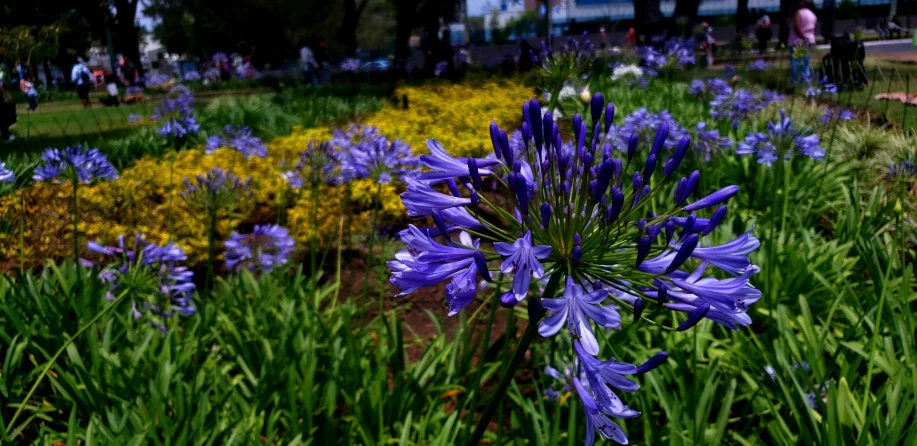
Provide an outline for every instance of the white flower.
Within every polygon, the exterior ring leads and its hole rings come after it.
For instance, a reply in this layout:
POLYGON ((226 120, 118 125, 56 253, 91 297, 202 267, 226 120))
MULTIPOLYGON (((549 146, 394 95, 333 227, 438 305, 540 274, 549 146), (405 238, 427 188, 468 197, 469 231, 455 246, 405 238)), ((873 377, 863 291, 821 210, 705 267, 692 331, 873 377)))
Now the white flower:
POLYGON ((611 77, 611 81, 617 81, 621 79, 626 77, 631 76, 637 79, 642 78, 643 74, 643 70, 638 66, 634 64, 629 65, 622 65, 615 68, 611 77))

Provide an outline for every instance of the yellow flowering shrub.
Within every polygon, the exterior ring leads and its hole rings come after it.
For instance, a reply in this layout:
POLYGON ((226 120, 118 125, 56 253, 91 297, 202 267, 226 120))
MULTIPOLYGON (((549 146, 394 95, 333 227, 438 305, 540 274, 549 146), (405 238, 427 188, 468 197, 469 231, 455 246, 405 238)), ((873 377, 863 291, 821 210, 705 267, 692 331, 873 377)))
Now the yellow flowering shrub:
POLYGON ((364 123, 378 127, 382 133, 392 138, 400 138, 411 146, 415 153, 427 153, 426 139, 435 139, 450 153, 456 156, 483 156, 493 151, 488 128, 491 122, 495 121, 503 128, 517 128, 521 121, 521 104, 533 97, 531 88, 518 83, 506 82, 486 82, 476 86, 447 84, 417 87, 401 87, 394 92, 399 100, 397 105, 387 105, 380 112, 363 119, 364 123), (403 109, 400 99, 407 95, 408 109, 403 109))
MULTIPOLYGON (((251 199, 240 200, 235 210, 219 219, 217 231, 219 241, 225 240, 231 231, 248 232, 254 224, 274 223, 285 219, 292 236, 303 246, 315 240, 324 246, 334 246, 340 236, 365 235, 370 227, 373 210, 378 205, 377 226, 403 225, 407 217, 399 198, 404 186, 396 182, 380 186, 370 180, 354 181, 345 186, 322 185, 314 192, 308 186, 299 190, 292 190, 280 176, 285 166, 295 165, 310 140, 328 140, 334 129, 325 127, 313 129, 296 128, 291 135, 266 142, 268 157, 247 159, 235 150, 224 148, 208 155, 200 148, 181 151, 158 158, 143 157, 132 167, 121 172, 117 180, 79 186, 79 204, 81 244, 93 239, 105 244, 115 244, 119 235, 144 234, 151 242, 164 243, 169 239, 169 208, 172 214, 172 239, 189 254, 189 264, 198 264, 206 259, 207 217, 180 198, 185 178, 191 180, 217 166, 243 179, 251 178, 251 199), (381 202, 373 203, 378 192, 381 202)), ((408 110, 390 106, 363 119, 363 123, 375 125, 389 138, 400 138, 411 145, 415 153, 425 153, 427 138, 434 138, 456 156, 483 155, 491 151, 488 125, 494 119, 503 127, 512 127, 519 118, 519 104, 532 96, 529 89, 520 85, 487 83, 479 87, 456 85, 399 88, 396 94, 408 96, 408 110)), ((39 183, 0 199, 0 218, 10 223, 12 230, 0 234, 0 258, 18 259, 20 237, 17 222, 20 211, 20 194, 25 203, 25 230, 26 262, 63 258, 72 251, 72 190, 68 184, 39 183)))

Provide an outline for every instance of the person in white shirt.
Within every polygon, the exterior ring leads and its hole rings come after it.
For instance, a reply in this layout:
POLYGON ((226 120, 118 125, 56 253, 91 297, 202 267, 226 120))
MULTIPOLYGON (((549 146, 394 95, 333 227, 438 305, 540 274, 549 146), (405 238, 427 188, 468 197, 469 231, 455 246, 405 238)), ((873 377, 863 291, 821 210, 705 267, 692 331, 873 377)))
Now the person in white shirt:
POLYGON ((71 71, 71 80, 76 86, 78 96, 85 108, 91 107, 91 104, 89 100, 89 93, 93 85, 92 74, 86 66, 85 62, 82 58, 78 58, 71 71))
POLYGON ((319 65, 315 58, 314 54, 308 46, 304 45, 300 48, 299 55, 299 61, 303 68, 306 80, 314 86, 318 86, 318 71, 319 65))

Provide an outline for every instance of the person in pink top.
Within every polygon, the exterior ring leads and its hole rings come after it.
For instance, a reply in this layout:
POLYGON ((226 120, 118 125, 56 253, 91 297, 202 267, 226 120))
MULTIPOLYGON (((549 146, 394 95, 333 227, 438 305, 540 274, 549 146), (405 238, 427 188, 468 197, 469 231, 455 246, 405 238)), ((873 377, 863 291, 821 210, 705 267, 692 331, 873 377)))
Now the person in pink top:
POLYGON ((810 71, 808 50, 804 55, 796 57, 795 51, 798 46, 811 47, 815 45, 815 33, 817 18, 814 12, 810 9, 808 0, 801 0, 798 4, 790 31, 788 42, 791 57, 790 62, 790 74, 792 83, 796 84, 800 82, 808 81, 810 77, 810 71))

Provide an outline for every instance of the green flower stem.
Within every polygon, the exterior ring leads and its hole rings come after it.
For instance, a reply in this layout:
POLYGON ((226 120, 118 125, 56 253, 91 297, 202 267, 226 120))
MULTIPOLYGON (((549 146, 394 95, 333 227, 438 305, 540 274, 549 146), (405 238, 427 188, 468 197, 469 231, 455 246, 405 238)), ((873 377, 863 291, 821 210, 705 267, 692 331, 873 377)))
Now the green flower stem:
POLYGON ((210 213, 210 219, 208 231, 208 254, 207 269, 205 281, 205 294, 209 294, 212 286, 214 272, 215 242, 216 236, 217 214, 217 210, 212 210, 210 213))
MULTIPOLYGON (((518 368, 524 358, 526 352, 534 340, 537 333, 538 319, 529 318, 527 327, 502 375, 490 401, 479 419, 474 431, 467 445, 478 445, 482 439, 488 425, 513 379, 518 368)), ((551 275, 542 297, 553 297, 557 290, 562 274, 558 273, 551 275)), ((530 300, 529 305, 534 305, 530 300)))
MULTIPOLYGON (((370 234, 368 248, 367 260, 363 286, 363 297, 368 296, 369 286, 369 277, 374 268, 373 261, 377 219, 379 211, 382 184, 378 183, 373 199, 373 208, 370 226, 370 234)), ((379 304, 379 315, 381 320, 384 313, 383 302, 385 301, 380 293, 379 304)))
POLYGON ((36 381, 31 388, 13 416, 10 420, 6 428, 7 433, 11 431, 15 422, 36 390, 60 355, 83 333, 90 327, 94 326, 99 319, 113 308, 117 306, 128 292, 124 291, 108 306, 105 309, 98 313, 61 347, 57 351, 43 368, 36 381))
POLYGON ((174 187, 174 173, 175 151, 174 144, 171 144, 172 148, 169 159, 169 195, 167 215, 167 232, 169 241, 173 241, 173 209, 174 187))
POLYGON ((21 274, 25 275, 24 274, 25 270, 25 251, 24 247, 25 245, 24 241, 25 219, 25 213, 26 213, 24 197, 24 191, 20 191, 20 217, 19 221, 20 225, 19 230, 20 240, 20 264, 21 274))
POLYGON ((72 216, 73 220, 72 224, 73 228, 74 260, 75 262, 79 262, 79 248, 78 225, 79 216, 78 211, 78 186, 79 182, 75 177, 72 181, 73 194, 72 211, 72 216))

